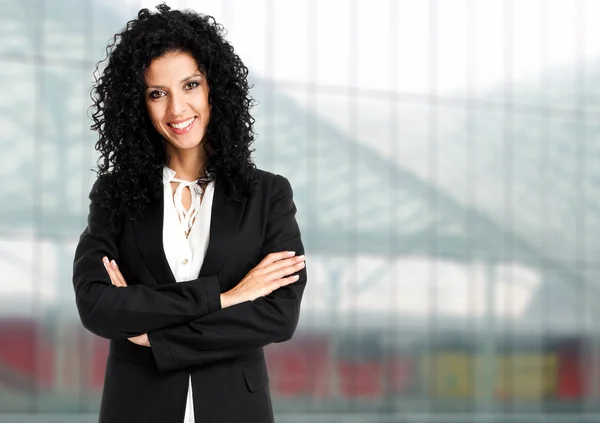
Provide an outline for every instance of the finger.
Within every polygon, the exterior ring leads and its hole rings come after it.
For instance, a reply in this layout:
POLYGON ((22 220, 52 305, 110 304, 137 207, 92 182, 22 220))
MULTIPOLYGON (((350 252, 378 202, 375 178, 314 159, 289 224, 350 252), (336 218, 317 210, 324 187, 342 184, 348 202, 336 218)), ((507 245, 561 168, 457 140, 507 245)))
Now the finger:
POLYGON ((112 271, 112 270, 108 264, 109 264, 107 257, 106 256, 102 258, 102 260, 103 264, 111 281, 111 284, 115 285, 115 281, 113 280, 112 271))
POLYGON ((276 290, 284 286, 286 286, 295 282, 299 279, 299 275, 294 275, 292 276, 275 280, 271 282, 267 285, 267 292, 262 296, 267 295, 276 290))
POLYGON ((114 275, 114 272, 110 265, 108 265, 105 263, 103 263, 111 281, 111 285, 112 284, 118 287, 120 284, 118 280, 114 275))
MULTIPOLYGON (((298 256, 285 259, 281 259, 272 263, 266 265, 261 268, 256 268, 261 275, 266 275, 285 267, 292 266, 299 261, 304 260, 304 255, 298 256)), ((283 273, 279 275, 286 275, 283 273)))
POLYGON ((116 263, 113 258, 113 261, 112 259, 111 264, 113 268, 114 273, 122 286, 127 286, 126 282, 116 263))
POLYGON ((116 286, 119 287, 123 286, 121 282, 117 276, 107 257, 103 257, 103 262, 111 280, 111 283, 116 286))
POLYGON ((305 260, 303 255, 289 260, 282 261, 271 265, 265 268, 264 269, 265 273, 272 279, 278 279, 284 276, 289 275, 300 270, 305 267, 305 260))
POLYGON ((113 258, 108 265, 110 267, 112 276, 115 280, 119 287, 120 286, 124 286, 122 278, 120 276, 120 272, 116 263, 113 258))
POLYGON ((294 275, 284 278, 282 278, 277 281, 279 286, 280 287, 285 286, 291 284, 299 279, 299 275, 294 275))
POLYGON ((291 257, 296 254, 295 253, 294 251, 283 251, 281 252, 277 252, 268 254, 260 263, 255 267, 257 268, 261 268, 269 265, 279 260, 280 260, 291 257))

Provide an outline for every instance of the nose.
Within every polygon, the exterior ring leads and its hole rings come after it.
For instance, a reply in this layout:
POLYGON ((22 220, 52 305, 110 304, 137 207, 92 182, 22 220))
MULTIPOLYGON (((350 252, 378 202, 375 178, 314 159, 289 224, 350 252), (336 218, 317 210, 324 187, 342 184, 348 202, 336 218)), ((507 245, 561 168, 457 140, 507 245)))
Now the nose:
POLYGON ((175 119, 182 117, 186 109, 186 105, 185 101, 183 97, 176 93, 171 93, 171 95, 169 96, 167 109, 168 115, 173 117, 175 119))

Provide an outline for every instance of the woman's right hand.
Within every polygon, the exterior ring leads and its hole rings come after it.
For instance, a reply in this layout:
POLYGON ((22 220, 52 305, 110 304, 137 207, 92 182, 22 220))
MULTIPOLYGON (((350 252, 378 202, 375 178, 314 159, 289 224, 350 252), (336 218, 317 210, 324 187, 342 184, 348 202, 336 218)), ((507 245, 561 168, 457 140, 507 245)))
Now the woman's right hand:
POLYGON ((290 257, 290 252, 284 251, 269 254, 255 267, 233 288, 225 293, 221 294, 221 307, 224 308, 250 300, 252 301, 259 297, 264 296, 281 287, 292 283, 299 279, 297 275, 285 277, 300 270, 305 266, 305 255, 290 257))

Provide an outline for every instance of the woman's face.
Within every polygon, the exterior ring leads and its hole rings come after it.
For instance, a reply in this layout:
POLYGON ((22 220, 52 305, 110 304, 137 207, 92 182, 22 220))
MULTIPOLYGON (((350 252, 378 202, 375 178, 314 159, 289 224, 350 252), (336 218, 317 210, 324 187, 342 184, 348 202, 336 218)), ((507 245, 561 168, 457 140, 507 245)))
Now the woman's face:
POLYGON ((205 133, 209 121, 211 108, 208 99, 209 88, 206 78, 201 72, 192 56, 186 53, 176 52, 170 52, 153 60, 145 73, 146 89, 144 95, 149 117, 154 127, 170 145, 178 149, 189 149, 199 147, 205 133))

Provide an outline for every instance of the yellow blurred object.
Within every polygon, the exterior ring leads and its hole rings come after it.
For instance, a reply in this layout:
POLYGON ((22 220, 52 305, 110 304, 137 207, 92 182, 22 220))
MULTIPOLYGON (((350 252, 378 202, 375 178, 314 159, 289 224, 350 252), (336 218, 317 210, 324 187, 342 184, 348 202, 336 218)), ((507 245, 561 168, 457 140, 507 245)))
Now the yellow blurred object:
POLYGON ((422 373, 429 388, 429 394, 437 397, 456 398, 467 398, 473 396, 473 382, 472 359, 471 355, 461 351, 453 352, 450 351, 446 352, 441 352, 434 355, 425 355, 422 357, 421 366, 422 373))
MULTIPOLYGON (((494 391, 497 398, 502 399, 540 399, 555 393, 557 382, 556 374, 557 370, 557 356, 552 353, 519 353, 499 355, 495 361, 496 367, 494 371, 494 391)), ((469 398, 474 397, 475 373, 482 370, 481 365, 475 367, 476 361, 483 357, 460 351, 447 351, 434 354, 427 354, 421 357, 421 373, 429 394, 436 397, 447 398, 469 398)))
POLYGON ((551 353, 542 354, 528 353, 523 353, 519 354, 511 354, 500 356, 497 361, 495 393, 497 397, 502 398, 527 399, 539 399, 549 395, 553 395, 556 390, 556 385, 557 359, 555 354, 551 353))

